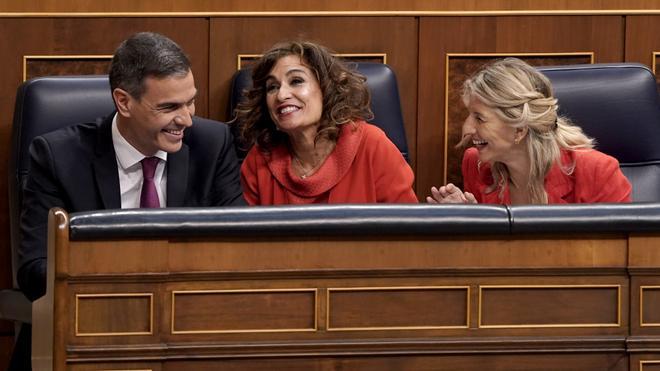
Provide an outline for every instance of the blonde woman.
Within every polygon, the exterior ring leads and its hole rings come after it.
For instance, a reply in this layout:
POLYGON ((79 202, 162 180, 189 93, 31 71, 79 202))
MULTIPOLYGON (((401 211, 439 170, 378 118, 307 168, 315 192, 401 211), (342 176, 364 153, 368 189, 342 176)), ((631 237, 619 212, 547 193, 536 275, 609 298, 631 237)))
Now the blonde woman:
POLYGON ((464 191, 452 184, 431 189, 431 196, 427 197, 428 203, 546 204, 572 203, 631 202, 631 185, 621 171, 617 160, 594 149, 594 141, 585 135, 582 130, 567 119, 558 115, 557 99, 553 97, 551 84, 548 78, 526 63, 516 58, 507 58, 490 64, 464 83, 463 99, 469 114, 463 125, 461 146, 472 144, 472 148, 465 150, 462 166, 464 191))

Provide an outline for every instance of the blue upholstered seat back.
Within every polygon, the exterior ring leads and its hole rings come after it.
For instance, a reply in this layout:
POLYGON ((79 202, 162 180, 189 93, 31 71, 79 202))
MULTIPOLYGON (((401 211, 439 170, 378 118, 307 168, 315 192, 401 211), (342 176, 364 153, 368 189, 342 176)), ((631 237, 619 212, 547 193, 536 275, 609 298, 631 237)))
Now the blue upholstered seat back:
MULTIPOLYGON (((408 161, 409 156, 396 76, 390 67, 386 64, 366 62, 355 63, 359 72, 367 77, 367 84, 371 93, 371 107, 375 117, 369 121, 382 129, 401 152, 408 161)), ((229 106, 230 114, 242 98, 243 91, 252 86, 251 69, 244 68, 236 72, 232 84, 229 106)))
POLYGON ((538 68, 551 79, 560 107, 560 113, 571 118, 590 136, 597 140, 597 149, 618 159, 623 172, 633 184, 633 200, 637 202, 648 201, 660 201, 660 106, 655 78, 652 72, 644 65, 629 63, 613 64, 575 65, 538 68))
POLYGON ((91 75, 89 76, 68 76, 40 77, 26 81, 18 88, 15 106, 12 131, 11 154, 9 165, 9 179, 8 183, 9 193, 11 239, 13 256, 15 260, 15 253, 19 239, 18 233, 23 184, 28 172, 29 162, 29 146, 33 138, 42 134, 70 125, 83 122, 92 122, 97 118, 110 114, 114 109, 114 104, 112 98, 107 75, 91 75))

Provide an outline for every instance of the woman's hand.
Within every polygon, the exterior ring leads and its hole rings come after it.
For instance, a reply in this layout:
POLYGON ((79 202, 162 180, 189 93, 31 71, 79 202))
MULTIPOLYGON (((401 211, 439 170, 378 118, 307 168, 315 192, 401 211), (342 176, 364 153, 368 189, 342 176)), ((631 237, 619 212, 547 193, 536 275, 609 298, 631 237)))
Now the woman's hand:
POLYGON ((462 192, 460 188, 457 187, 451 183, 448 184, 439 188, 433 187, 431 189, 431 196, 426 196, 427 203, 437 204, 440 203, 477 203, 477 201, 473 194, 469 192, 462 192))

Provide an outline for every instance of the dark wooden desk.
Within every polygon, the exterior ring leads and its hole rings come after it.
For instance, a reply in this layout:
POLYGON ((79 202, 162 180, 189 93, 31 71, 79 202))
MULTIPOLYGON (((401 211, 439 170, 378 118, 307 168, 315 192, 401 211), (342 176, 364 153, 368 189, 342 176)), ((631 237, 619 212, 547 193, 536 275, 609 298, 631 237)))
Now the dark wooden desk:
POLYGON ((69 217, 63 210, 52 210, 50 220, 48 295, 33 305, 35 370, 450 370, 660 370, 660 233, 544 234, 413 234, 386 231, 381 235, 312 233, 304 236, 211 233, 208 228, 197 236, 159 226, 160 236, 133 237, 129 227, 124 238, 70 239, 69 217))

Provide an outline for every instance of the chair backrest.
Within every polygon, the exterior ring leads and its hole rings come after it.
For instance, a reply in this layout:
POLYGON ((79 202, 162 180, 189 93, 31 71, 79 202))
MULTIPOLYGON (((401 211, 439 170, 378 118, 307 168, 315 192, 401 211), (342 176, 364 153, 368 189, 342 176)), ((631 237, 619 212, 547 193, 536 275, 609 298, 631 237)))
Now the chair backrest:
POLYGON ((8 179, 12 260, 12 266, 15 285, 17 265, 17 249, 20 242, 20 214, 22 198, 22 191, 29 167, 29 146, 33 138, 51 131, 74 124, 84 122, 92 122, 97 118, 110 114, 114 109, 107 75, 95 75, 91 76, 71 76, 41 77, 29 80, 20 85, 17 92, 13 122, 8 179))
POLYGON ((618 159, 622 170, 633 185, 633 202, 660 201, 660 147, 657 143, 660 139, 660 104, 654 75, 646 66, 630 63, 614 64, 575 65, 538 68, 540 71, 550 78, 560 107, 560 113, 570 118, 590 136, 596 139, 596 148, 618 159))
MULTIPOLYGON (((367 82, 371 95, 371 107, 375 117, 370 122, 381 128, 400 151, 406 160, 409 161, 408 149, 396 77, 392 69, 387 64, 368 62, 356 62, 356 70, 367 77, 367 82)), ((229 116, 233 116, 234 108, 243 98, 243 91, 252 87, 251 70, 248 66, 236 72, 233 78, 229 106, 229 116)))

